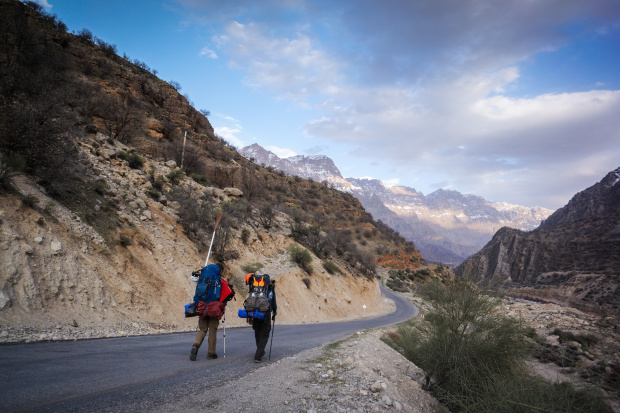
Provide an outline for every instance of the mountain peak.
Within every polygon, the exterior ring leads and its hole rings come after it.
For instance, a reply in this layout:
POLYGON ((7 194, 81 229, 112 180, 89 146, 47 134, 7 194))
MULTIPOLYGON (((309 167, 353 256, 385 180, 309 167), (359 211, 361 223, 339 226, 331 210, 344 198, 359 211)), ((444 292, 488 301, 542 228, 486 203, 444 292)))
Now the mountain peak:
POLYGON ((298 155, 287 158, 281 158, 256 143, 243 148, 238 152, 247 159, 252 159, 255 163, 270 166, 282 171, 291 176, 298 176, 320 182, 331 179, 342 180, 342 176, 332 159, 324 155, 309 155, 311 156, 298 155))

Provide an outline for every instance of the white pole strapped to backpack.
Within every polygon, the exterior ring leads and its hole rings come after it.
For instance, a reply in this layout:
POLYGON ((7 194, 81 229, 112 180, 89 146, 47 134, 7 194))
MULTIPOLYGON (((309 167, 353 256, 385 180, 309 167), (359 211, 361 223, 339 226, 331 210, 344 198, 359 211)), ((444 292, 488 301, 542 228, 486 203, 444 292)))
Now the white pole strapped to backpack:
POLYGON ((218 212, 217 215, 211 242, 210 245, 207 257, 205 264, 205 268, 208 264, 209 258, 211 251, 215 235, 215 233, 220 222, 222 214, 220 213, 222 212, 218 212))

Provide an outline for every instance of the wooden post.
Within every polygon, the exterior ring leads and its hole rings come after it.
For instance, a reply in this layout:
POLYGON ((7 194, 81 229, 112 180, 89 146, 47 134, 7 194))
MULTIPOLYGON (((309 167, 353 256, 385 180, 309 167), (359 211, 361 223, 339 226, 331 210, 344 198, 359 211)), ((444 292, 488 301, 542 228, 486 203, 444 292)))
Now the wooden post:
POLYGON ((187 131, 185 131, 183 144, 182 153, 181 169, 183 168, 184 156, 186 140, 187 135, 187 131))

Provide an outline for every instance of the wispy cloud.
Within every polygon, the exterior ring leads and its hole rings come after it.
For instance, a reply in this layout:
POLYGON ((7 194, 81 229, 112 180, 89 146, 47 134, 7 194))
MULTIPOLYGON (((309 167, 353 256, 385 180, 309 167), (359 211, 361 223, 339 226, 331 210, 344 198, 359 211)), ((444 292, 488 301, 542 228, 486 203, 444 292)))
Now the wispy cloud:
POLYGON ((266 149, 272 152, 278 156, 278 157, 283 159, 298 155, 293 150, 286 148, 282 148, 275 146, 271 145, 267 145, 266 149))
POLYGON ((240 139, 237 135, 242 132, 240 128, 218 127, 214 128, 215 133, 223 138, 228 142, 234 146, 238 148, 242 148, 242 147, 246 146, 246 143, 240 139))
POLYGON ((215 51, 212 50, 206 47, 204 47, 200 52, 199 54, 202 56, 206 56, 212 59, 218 59, 218 56, 215 51))

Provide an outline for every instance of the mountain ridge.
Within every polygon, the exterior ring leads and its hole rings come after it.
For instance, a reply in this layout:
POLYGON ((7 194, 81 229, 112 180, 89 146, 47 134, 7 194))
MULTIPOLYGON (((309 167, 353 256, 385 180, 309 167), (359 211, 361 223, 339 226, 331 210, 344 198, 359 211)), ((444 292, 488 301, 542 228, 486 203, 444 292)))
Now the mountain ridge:
POLYGON ((462 194, 456 190, 439 189, 427 195, 407 186, 397 186, 387 187, 379 179, 357 178, 343 178, 337 167, 330 158, 320 155, 320 161, 316 162, 310 157, 297 156, 293 163, 289 158, 282 159, 272 152, 268 151, 256 143, 238 150, 241 155, 258 163, 272 167, 290 175, 303 177, 325 182, 338 189, 355 195, 375 218, 385 222, 415 244, 426 259, 452 265, 458 264, 474 253, 480 250, 498 229, 505 225, 511 226, 523 230, 533 230, 553 211, 540 207, 526 207, 505 202, 490 202, 479 196, 470 194, 462 194))
POLYGON ((564 207, 559 209, 534 230, 527 232, 504 227, 498 231, 490 242, 480 251, 465 261, 454 270, 459 277, 479 279, 508 290, 514 295, 545 301, 555 302, 600 314, 620 315, 620 272, 620 192, 620 168, 608 173, 601 181, 575 195, 564 207))

